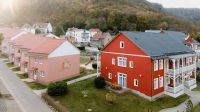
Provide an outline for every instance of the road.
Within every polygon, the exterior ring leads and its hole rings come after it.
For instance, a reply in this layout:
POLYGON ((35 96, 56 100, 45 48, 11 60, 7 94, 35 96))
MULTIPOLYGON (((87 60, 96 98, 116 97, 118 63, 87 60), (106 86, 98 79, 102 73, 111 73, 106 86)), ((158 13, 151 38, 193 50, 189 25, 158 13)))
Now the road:
POLYGON ((28 87, 10 70, 1 60, 0 62, 0 77, 2 81, 5 85, 8 90, 11 94, 20 107, 23 112, 52 112, 50 108, 44 102, 28 87))

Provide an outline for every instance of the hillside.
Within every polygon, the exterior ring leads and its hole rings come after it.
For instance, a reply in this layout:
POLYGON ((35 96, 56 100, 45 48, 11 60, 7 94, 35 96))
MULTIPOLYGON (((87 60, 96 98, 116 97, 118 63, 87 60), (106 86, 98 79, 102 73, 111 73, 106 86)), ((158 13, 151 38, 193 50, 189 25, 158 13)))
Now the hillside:
POLYGON ((167 8, 165 9, 166 13, 170 14, 179 18, 181 18, 187 21, 192 22, 200 22, 200 9, 194 8, 167 8))
POLYGON ((198 31, 197 27, 182 20, 176 19, 175 17, 167 15, 163 12, 162 6, 158 4, 154 4, 150 3, 145 0, 15 0, 15 5, 13 8, 13 12, 7 12, 2 13, 1 17, 8 23, 15 23, 20 24, 36 22, 50 22, 56 25, 64 26, 63 27, 65 31, 69 27, 76 26, 74 27, 84 28, 99 27, 104 31, 108 31, 110 30, 116 33, 121 30, 132 30, 143 31, 149 29, 160 29, 160 28, 172 30, 188 31, 194 33, 198 31))

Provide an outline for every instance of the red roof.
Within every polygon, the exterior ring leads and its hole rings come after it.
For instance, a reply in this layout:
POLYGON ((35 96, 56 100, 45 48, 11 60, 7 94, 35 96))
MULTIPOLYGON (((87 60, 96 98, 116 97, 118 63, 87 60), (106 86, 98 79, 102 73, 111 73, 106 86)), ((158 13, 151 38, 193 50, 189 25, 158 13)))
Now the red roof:
POLYGON ((102 31, 98 28, 93 28, 88 31, 92 32, 100 32, 102 31))
POLYGON ((190 37, 188 37, 184 40, 189 43, 192 43, 193 42, 193 38, 189 36, 190 37))
POLYGON ((97 33, 92 37, 98 39, 110 38, 112 36, 108 33, 105 33, 101 34, 97 33))
POLYGON ((21 32, 22 32, 20 29, 16 28, 0 28, 0 33, 4 34, 3 35, 4 39, 8 40, 15 36, 21 32))
POLYGON ((30 50, 29 52, 34 53, 40 53, 49 54, 55 50, 57 48, 63 43, 67 40, 61 39, 56 39, 48 38, 48 40, 47 40, 40 45, 30 50))

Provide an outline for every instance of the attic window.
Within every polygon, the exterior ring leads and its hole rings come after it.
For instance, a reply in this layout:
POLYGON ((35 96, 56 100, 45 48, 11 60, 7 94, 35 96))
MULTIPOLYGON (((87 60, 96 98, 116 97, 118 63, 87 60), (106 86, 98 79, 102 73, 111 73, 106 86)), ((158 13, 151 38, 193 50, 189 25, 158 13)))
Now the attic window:
POLYGON ((124 41, 120 41, 120 48, 124 48, 124 41))

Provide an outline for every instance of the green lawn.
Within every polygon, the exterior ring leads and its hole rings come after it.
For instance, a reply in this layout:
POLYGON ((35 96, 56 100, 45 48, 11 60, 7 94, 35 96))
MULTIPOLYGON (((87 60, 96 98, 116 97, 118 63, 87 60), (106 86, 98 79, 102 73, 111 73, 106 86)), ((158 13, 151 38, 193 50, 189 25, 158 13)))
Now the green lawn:
POLYGON ((16 71, 14 72, 19 71, 20 71, 20 67, 15 67, 17 68, 12 68, 12 71, 16 71))
POLYGON ((90 57, 88 56, 80 56, 80 62, 81 64, 85 64, 89 62, 90 61, 90 57))
POLYGON ((31 89, 35 90, 39 90, 47 88, 47 86, 45 85, 39 84, 41 83, 33 82, 25 82, 31 89))
POLYGON ((28 78, 28 74, 26 73, 22 74, 16 74, 20 79, 24 79, 28 78))
POLYGON ((192 90, 193 91, 200 91, 200 82, 197 82, 197 87, 192 90))
POLYGON ((14 64, 12 63, 7 63, 6 65, 9 67, 14 67, 14 64))
POLYGON ((92 109, 92 112, 147 112, 151 110, 153 110, 150 112, 156 112, 162 109, 176 106, 184 101, 189 98, 187 95, 183 95, 175 99, 176 98, 169 97, 167 96, 159 99, 153 102, 151 102, 145 99, 131 93, 126 93, 122 95, 117 95, 117 99, 115 104, 112 104, 108 103, 105 99, 105 95, 110 91, 103 89, 96 89, 93 84, 94 78, 92 78, 84 81, 82 81, 72 85, 69 85, 69 94, 64 96, 54 97, 55 100, 60 102, 63 105, 67 107, 70 112, 86 112, 88 108, 89 109, 92 109), (82 91, 84 91, 85 90, 89 91, 88 92, 88 97, 83 97, 82 91))
POLYGON ((199 112, 200 110, 200 104, 195 107, 194 108, 192 112, 199 112))
POLYGON ((5 54, 0 53, 0 58, 5 59, 9 57, 5 54))

